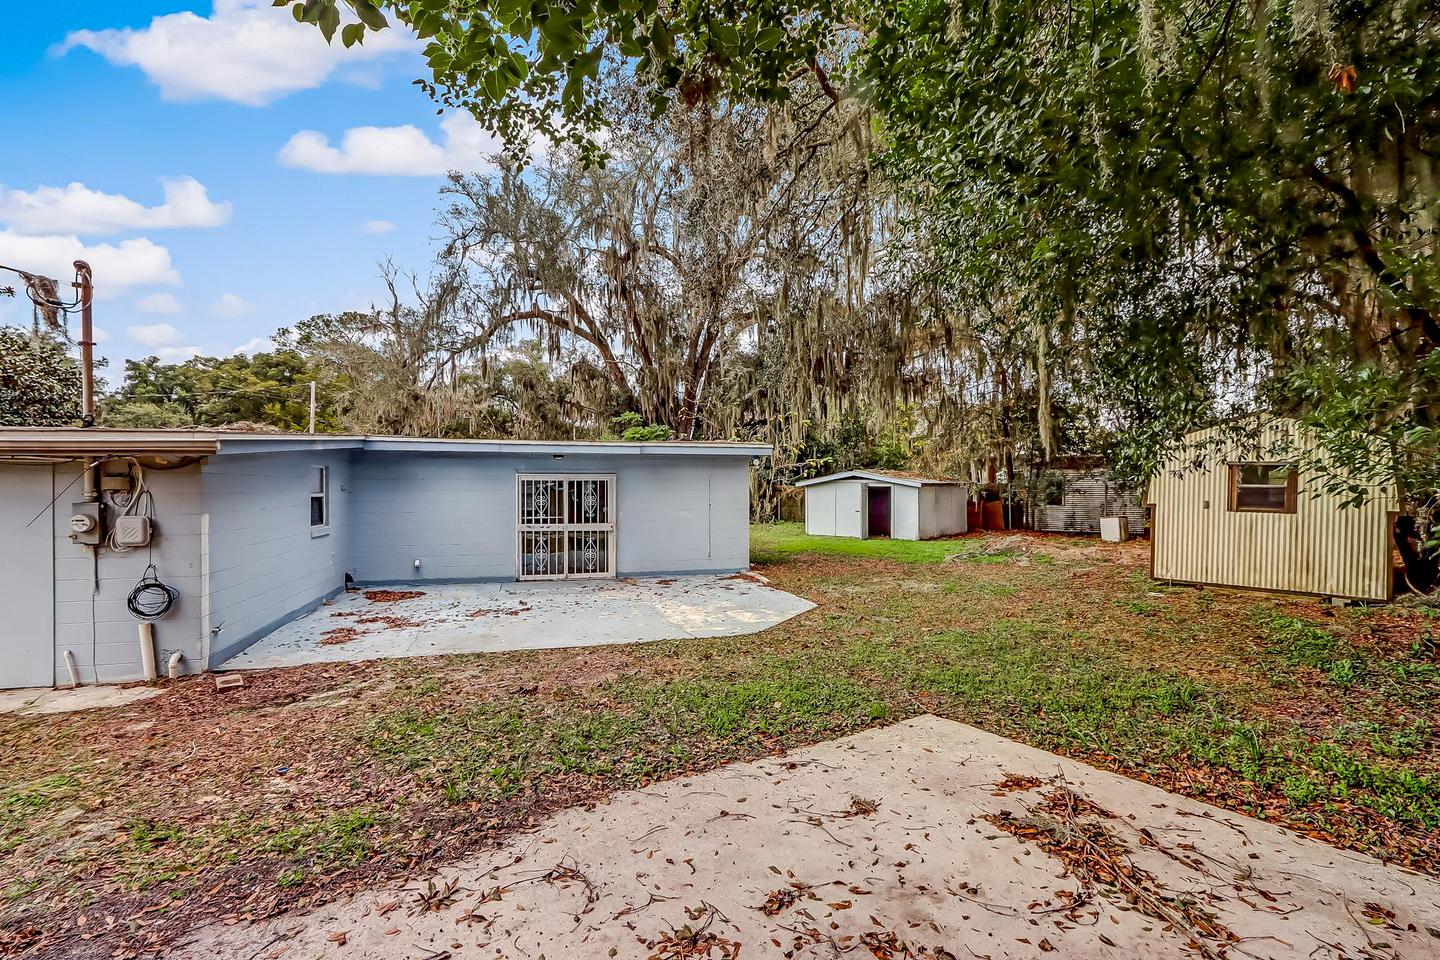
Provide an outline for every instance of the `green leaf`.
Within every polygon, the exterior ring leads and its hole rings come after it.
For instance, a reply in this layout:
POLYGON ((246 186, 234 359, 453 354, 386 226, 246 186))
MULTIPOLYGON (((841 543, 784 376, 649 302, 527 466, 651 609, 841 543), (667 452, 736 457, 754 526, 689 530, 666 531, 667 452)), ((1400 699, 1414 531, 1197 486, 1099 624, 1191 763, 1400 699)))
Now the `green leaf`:
POLYGON ((382 13, 371 0, 353 0, 352 5, 356 15, 364 26, 376 31, 384 29, 388 26, 388 21, 382 13))
POLYGON ((757 36, 755 46, 762 51, 769 51, 775 49, 785 37, 785 32, 782 28, 772 25, 762 29, 757 36))

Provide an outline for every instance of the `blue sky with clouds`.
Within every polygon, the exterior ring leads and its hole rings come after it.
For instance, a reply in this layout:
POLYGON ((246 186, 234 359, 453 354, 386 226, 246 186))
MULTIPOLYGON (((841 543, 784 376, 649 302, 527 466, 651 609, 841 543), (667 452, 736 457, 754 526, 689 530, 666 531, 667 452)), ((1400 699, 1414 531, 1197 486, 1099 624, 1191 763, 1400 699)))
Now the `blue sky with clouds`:
MULTIPOLYGON (((214 4, 70 0, 62 4, 26 4, 8 12, 5 44, 0 49, 0 93, 5 104, 0 172, 0 263, 70 279, 69 263, 79 255, 94 266, 101 353, 112 361, 106 378, 117 383, 124 359, 155 354, 170 359, 256 348, 272 331, 315 313, 365 307, 378 293, 376 264, 383 256, 422 270, 433 254, 434 216, 445 169, 483 169, 495 143, 466 116, 443 116, 411 82, 424 71, 413 39, 392 31, 370 38, 362 51, 342 51, 265 0, 214 0, 214 4)), ((23 296, 0 302, 0 324, 29 324, 30 310, 23 296)))

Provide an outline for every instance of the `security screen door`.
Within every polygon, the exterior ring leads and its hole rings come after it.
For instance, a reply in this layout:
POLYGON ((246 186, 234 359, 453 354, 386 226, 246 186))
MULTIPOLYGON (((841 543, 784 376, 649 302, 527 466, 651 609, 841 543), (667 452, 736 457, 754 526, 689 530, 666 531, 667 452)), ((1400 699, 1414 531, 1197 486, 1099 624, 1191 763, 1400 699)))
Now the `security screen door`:
POLYGON ((517 496, 517 572, 520 580, 609 577, 615 576, 615 478, 611 476, 583 475, 519 475, 517 496))

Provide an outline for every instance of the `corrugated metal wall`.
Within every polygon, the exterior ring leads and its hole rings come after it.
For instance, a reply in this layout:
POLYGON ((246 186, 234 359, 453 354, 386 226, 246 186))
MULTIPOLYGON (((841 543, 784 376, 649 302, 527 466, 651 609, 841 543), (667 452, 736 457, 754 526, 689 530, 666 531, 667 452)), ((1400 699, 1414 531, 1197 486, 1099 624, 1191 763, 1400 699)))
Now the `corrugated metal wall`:
POLYGON ((1152 552, 1155 579, 1245 587, 1383 602, 1392 595, 1390 512, 1397 508, 1393 491, 1379 492, 1360 507, 1346 507, 1342 497, 1325 492, 1317 478, 1301 473, 1295 514, 1230 511, 1229 506, 1229 462, 1269 458, 1285 442, 1303 443, 1313 449, 1313 442, 1284 422, 1270 426, 1259 450, 1242 451, 1222 442, 1219 429, 1200 431, 1187 438, 1191 453, 1182 453, 1151 481, 1148 500, 1152 505, 1152 552), (1179 471, 1198 449, 1205 451, 1204 467, 1179 471))
POLYGON ((1145 512, 1138 495, 1117 485, 1102 471, 1054 470, 1045 472, 1063 480, 1063 504, 1050 506, 1043 502, 1046 475, 1042 474, 1038 489, 1040 502, 1032 508, 1032 528, 1040 531, 1099 534, 1099 521, 1102 516, 1126 516, 1132 537, 1145 531, 1145 512))

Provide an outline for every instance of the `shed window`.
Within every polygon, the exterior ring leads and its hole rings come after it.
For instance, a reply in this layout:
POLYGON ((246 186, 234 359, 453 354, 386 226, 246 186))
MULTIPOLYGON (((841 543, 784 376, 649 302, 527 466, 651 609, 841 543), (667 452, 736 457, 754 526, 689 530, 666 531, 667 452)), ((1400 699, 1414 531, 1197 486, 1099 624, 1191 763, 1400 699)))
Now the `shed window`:
POLYGON ((1295 513, 1296 507, 1297 473, 1291 464, 1265 463, 1238 463, 1230 465, 1231 510, 1239 512, 1295 513))
POLYGON ((312 529, 328 527, 329 519, 328 490, 328 468, 324 466, 314 466, 312 470, 310 498, 310 525, 312 529))
POLYGON ((1063 476, 1053 474, 1045 478, 1043 490, 1044 504, 1048 506, 1064 506, 1065 480, 1063 476))

